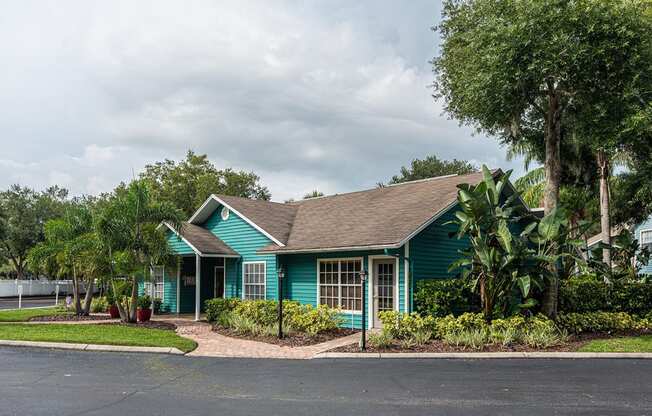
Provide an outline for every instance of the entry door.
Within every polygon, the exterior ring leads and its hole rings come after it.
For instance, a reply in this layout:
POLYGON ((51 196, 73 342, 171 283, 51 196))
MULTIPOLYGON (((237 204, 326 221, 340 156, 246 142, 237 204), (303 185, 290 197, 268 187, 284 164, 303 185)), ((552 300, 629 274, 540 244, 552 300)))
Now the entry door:
POLYGON ((382 325, 379 319, 379 313, 383 311, 390 311, 395 309, 395 303, 397 300, 395 296, 396 280, 395 260, 390 259, 388 260, 377 260, 374 262, 373 291, 373 300, 374 322, 374 327, 381 327, 382 325))
POLYGON ((219 266, 215 266, 214 271, 214 298, 224 298, 225 268, 224 264, 219 266))

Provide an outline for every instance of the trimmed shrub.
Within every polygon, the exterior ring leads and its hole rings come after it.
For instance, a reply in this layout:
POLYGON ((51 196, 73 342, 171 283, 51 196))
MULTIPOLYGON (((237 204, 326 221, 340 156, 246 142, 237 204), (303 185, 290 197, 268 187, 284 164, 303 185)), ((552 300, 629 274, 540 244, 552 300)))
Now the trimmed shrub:
POLYGON ((418 280, 416 290, 414 295, 415 309, 418 313, 425 315, 430 315, 436 317, 443 317, 449 315, 459 315, 468 312, 476 312, 480 311, 480 300, 477 294, 475 294, 464 280, 460 279, 428 279, 428 280, 418 280))
POLYGON ((566 313, 579 313, 603 311, 610 312, 625 312, 638 315, 644 315, 652 311, 652 283, 622 283, 618 282, 608 283, 597 281, 572 279, 563 283, 560 287, 559 297, 560 301, 560 310, 566 313))
POLYGON ((205 301, 205 305, 206 317, 209 322, 220 322, 221 319, 223 319, 225 314, 232 312, 235 308, 241 301, 240 299, 236 298, 216 298, 205 301))
POLYGON ((557 324, 563 329, 571 333, 578 334, 589 332, 616 332, 646 330, 652 329, 652 322, 647 319, 634 316, 624 312, 590 312, 586 313, 577 313, 559 314, 557 318, 557 324))
POLYGON ((90 312, 93 313, 103 313, 107 311, 109 305, 105 297, 97 297, 92 299, 91 303, 90 312))
MULTIPOLYGON (((232 298, 223 299, 219 298, 206 301, 206 313, 208 322, 215 322, 219 325, 235 329, 237 332, 258 335, 269 335, 276 334, 278 321, 278 302, 271 300, 243 300, 232 298)), ((284 300, 283 305, 283 324, 286 332, 302 332, 312 336, 322 332, 337 329, 342 323, 342 318, 339 309, 330 308, 324 304, 314 307, 310 305, 302 305, 295 301, 284 300)))
POLYGON ((302 305, 292 302, 299 307, 294 311, 292 311, 293 305, 288 305, 288 311, 286 315, 286 304, 284 301, 284 322, 287 322, 289 327, 297 331, 307 333, 310 337, 322 332, 338 329, 337 328, 344 322, 339 309, 331 308, 326 305, 321 305, 314 307, 311 305, 302 305))
POLYGON ((414 312, 410 314, 393 311, 385 311, 379 313, 379 318, 383 325, 383 331, 387 332, 393 339, 404 340, 412 338, 417 331, 427 331, 432 334, 437 320, 431 316, 422 316, 414 312))

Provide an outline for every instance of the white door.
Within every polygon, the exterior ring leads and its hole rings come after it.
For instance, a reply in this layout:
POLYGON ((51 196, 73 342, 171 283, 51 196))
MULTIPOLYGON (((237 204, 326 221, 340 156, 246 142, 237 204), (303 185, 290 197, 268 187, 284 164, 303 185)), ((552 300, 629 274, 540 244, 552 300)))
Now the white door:
POLYGON ((385 260, 374 260, 373 292, 373 318, 374 326, 380 328, 382 325, 379 319, 379 312, 395 310, 397 300, 395 296, 395 291, 397 282, 395 267, 396 263, 394 259, 389 259, 385 260))

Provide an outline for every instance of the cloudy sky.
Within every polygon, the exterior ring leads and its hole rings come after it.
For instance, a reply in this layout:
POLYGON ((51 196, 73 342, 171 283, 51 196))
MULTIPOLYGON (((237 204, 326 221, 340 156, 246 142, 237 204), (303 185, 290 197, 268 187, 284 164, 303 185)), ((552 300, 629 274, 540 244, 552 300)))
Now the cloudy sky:
POLYGON ((442 158, 458 158, 521 171, 521 162, 506 162, 504 150, 492 139, 477 135, 441 114, 443 106, 431 98, 432 72, 428 62, 437 52, 438 36, 430 30, 440 17, 439 1, 232 1, 29 1, 3 1, 0 25, 0 188, 16 183, 40 188, 57 183, 77 194, 107 191, 140 171, 145 164, 166 158, 179 160, 189 148, 208 155, 217 166, 256 171, 277 201, 298 197, 315 188, 328 194, 372 187, 379 181, 386 181, 413 158, 434 154, 442 158))

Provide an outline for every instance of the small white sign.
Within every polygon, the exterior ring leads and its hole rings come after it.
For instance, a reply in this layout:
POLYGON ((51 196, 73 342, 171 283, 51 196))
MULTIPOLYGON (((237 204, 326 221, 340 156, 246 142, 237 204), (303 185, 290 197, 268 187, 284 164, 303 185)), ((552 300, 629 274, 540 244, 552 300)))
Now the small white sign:
POLYGON ((21 285, 19 285, 17 289, 18 289, 18 294, 19 296, 23 294, 23 286, 21 285))
POLYGON ((195 286, 196 284, 196 280, 195 276, 184 276, 184 285, 187 286, 195 286))

